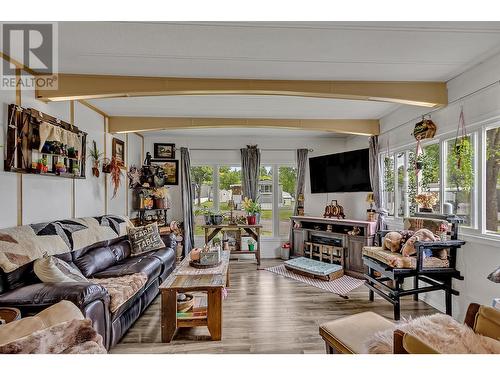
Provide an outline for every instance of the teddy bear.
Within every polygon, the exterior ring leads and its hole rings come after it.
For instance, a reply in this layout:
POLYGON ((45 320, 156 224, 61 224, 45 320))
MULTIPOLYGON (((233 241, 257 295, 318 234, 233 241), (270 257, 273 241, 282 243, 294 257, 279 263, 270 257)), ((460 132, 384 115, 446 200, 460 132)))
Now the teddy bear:
POLYGON ((389 232, 384 236, 383 245, 384 246, 382 246, 384 250, 389 250, 392 252, 398 252, 400 251, 402 236, 399 232, 391 231, 393 232, 389 232))
MULTIPOLYGON (((429 241, 431 242, 438 241, 441 239, 429 230, 424 228, 416 231, 413 236, 408 239, 402 249, 402 256, 410 256, 416 253, 415 242, 422 242, 429 241)), ((447 255, 446 249, 440 249, 425 255, 430 256, 435 256, 441 259, 446 259, 447 255)))
POLYGON ((402 248, 409 238, 414 235, 414 232, 409 230, 402 231, 395 231, 389 232, 385 235, 384 240, 382 246, 384 250, 388 249, 392 252, 396 253, 400 252, 402 248))

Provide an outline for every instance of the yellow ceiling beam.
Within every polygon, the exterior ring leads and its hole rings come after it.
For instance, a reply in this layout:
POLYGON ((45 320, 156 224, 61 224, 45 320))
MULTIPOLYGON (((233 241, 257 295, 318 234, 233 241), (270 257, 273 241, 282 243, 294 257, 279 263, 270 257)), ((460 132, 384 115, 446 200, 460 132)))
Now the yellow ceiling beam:
POLYGON ((372 119, 276 119, 254 118, 203 118, 181 117, 140 117, 118 116, 111 116, 109 119, 109 133, 116 133, 141 132, 145 131, 207 128, 241 128, 245 127, 266 128, 276 128, 306 130, 325 131, 339 133, 359 135, 376 135, 380 133, 379 121, 372 119))
POLYGON ((277 95, 377 101, 399 103, 430 107, 446 105, 448 101, 446 83, 442 82, 345 81, 272 80, 244 79, 191 78, 122 76, 101 75, 59 74, 57 81, 58 88, 54 90, 41 87, 37 87, 36 94, 38 99, 45 101, 59 101, 122 97, 178 95, 277 95))

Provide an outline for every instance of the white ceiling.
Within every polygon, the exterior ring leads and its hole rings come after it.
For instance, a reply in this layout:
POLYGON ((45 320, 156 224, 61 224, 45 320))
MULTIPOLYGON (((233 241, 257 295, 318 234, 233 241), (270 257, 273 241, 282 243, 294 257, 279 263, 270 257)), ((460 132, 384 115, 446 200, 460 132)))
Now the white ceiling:
POLYGON ((90 100, 88 101, 111 116, 150 116, 183 117, 201 117, 274 118, 305 119, 309 118, 324 119, 330 118, 343 119, 355 118, 360 119, 377 119, 398 107, 397 104, 367 101, 345 100, 337 100, 317 98, 274 96, 240 95, 220 95, 206 96, 174 96, 142 97, 90 100))
MULTIPOLYGON (((132 22, 60 22, 59 27, 59 71, 68 73, 225 78, 358 80, 435 81, 447 81, 500 52, 500 22, 226 22, 174 22, 168 23, 132 22)), ((150 116, 222 117, 305 118, 380 118, 399 107, 394 104, 330 99, 266 96, 178 96, 92 100, 92 104, 111 115, 150 116)))
POLYGON ((59 27, 60 72, 72 73, 119 74, 127 75, 291 79, 372 80, 449 80, 469 67, 500 51, 500 22, 283 22, 262 23, 254 22, 161 23, 141 22, 60 22, 59 27))

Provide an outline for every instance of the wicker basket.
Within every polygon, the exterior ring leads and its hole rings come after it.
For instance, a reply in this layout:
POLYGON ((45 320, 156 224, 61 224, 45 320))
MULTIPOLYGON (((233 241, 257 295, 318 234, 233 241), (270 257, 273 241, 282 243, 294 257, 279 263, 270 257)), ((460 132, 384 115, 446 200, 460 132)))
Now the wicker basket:
POLYGON ((186 300, 177 302, 177 312, 186 312, 192 309, 194 304, 194 299, 193 295, 189 294, 185 294, 186 298, 186 300))

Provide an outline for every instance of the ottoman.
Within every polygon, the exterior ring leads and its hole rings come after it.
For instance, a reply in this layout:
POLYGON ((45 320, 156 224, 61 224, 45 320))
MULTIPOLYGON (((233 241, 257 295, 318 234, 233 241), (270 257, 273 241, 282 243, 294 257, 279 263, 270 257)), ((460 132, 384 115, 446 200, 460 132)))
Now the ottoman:
POLYGON ((322 324, 319 329, 319 332, 325 342, 327 353, 330 354, 338 353, 343 354, 366 354, 366 350, 363 343, 370 337, 377 332, 393 328, 395 324, 387 319, 373 312, 365 312, 341 318, 322 324))
POLYGON ((305 276, 316 278, 328 281, 336 279, 344 275, 343 267, 341 265, 335 264, 326 263, 308 258, 302 257, 291 259, 285 262, 284 263, 286 269, 298 274, 305 276))

